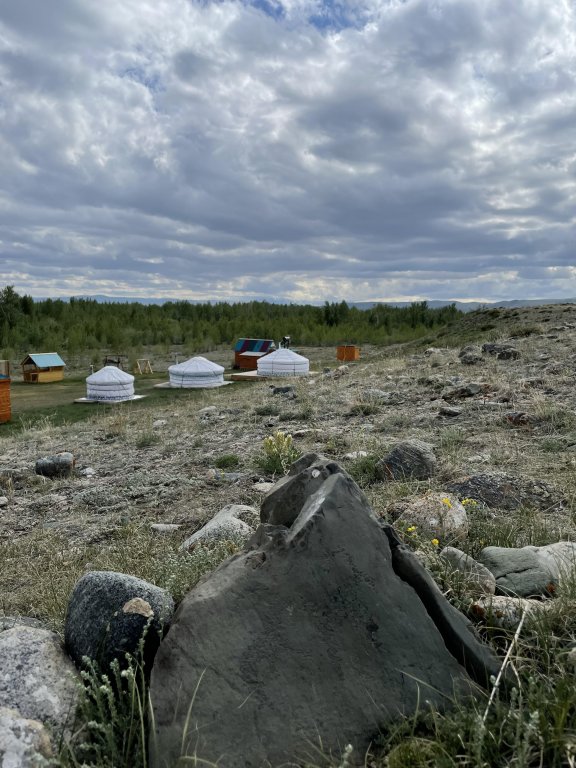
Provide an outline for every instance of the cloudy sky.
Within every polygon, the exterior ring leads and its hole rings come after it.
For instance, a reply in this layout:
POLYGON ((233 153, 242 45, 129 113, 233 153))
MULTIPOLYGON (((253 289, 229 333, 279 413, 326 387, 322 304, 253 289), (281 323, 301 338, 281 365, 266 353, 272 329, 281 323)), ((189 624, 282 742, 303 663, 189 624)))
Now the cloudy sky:
POLYGON ((291 301, 555 298, 576 296, 576 6, 573 0, 329 0, 0 0, 0 283, 35 296, 95 295, 235 300, 282 297, 291 301))

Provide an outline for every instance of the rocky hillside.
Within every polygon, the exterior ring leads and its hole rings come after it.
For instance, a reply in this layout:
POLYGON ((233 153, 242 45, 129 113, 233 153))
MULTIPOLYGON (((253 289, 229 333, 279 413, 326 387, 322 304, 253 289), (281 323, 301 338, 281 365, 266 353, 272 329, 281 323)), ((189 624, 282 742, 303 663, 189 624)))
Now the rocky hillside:
MULTIPOLYGON (((508 310, 492 309, 466 315, 459 324, 420 346, 362 349, 361 361, 344 366, 326 362, 326 350, 302 349, 316 375, 276 388, 277 382, 238 383, 203 393, 179 391, 147 408, 97 405, 87 422, 55 428, 48 413, 43 421, 4 438, 0 427, 0 609, 6 617, 34 617, 45 627, 61 633, 70 594, 80 575, 91 570, 113 570, 143 578, 170 592, 177 603, 205 570, 241 545, 237 537, 228 537, 200 563, 197 546, 181 547, 225 506, 238 503, 258 509, 262 499, 296 456, 313 451, 336 460, 360 484, 377 516, 396 527, 399 536, 427 562, 453 603, 467 611, 478 593, 456 588, 438 575, 438 552, 450 545, 478 560, 486 547, 542 546, 576 538, 576 304, 508 310), (63 477, 47 477, 35 472, 37 460, 67 451, 76 458, 73 473, 63 477), (399 459, 398 444, 409 445, 399 459), (279 431, 292 438, 281 442, 279 431)), ((526 591, 558 596, 563 586, 543 584, 526 591)), ((507 578, 506 563, 498 578, 507 578)), ((485 618, 485 606, 475 608, 485 618)))

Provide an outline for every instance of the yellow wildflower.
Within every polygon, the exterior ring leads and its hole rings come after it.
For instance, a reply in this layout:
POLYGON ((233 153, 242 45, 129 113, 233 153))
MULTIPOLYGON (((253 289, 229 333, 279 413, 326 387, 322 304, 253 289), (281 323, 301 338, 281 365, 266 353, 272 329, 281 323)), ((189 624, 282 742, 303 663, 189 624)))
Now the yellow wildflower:
POLYGON ((416 526, 414 524, 406 529, 407 532, 410 533, 414 532, 416 530, 416 526))
POLYGON ((446 497, 441 500, 443 504, 444 504, 450 509, 452 508, 452 504, 449 498, 446 497))
POLYGON ((431 541, 432 545, 436 547, 437 546, 439 545, 439 540, 437 538, 433 538, 431 541))

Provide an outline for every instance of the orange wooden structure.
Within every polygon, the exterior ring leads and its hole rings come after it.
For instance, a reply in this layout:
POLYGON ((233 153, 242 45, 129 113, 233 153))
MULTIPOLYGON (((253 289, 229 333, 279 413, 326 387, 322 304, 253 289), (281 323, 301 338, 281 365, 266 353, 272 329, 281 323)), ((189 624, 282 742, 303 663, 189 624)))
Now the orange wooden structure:
POLYGON ((337 347, 337 360, 342 361, 354 361, 360 359, 360 348, 354 345, 341 345, 337 347))
POLYGON ((2 360, 0 363, 0 423, 8 422, 11 418, 10 372, 10 366, 9 361, 2 360))

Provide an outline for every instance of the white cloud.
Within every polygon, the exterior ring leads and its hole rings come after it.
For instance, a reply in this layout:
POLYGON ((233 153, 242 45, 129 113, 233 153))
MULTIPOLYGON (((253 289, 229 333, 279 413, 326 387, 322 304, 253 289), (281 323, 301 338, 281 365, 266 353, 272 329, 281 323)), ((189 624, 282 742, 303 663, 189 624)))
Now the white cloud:
POLYGON ((576 12, 569 0, 526 0, 399 0, 334 3, 306 0, 202 3, 179 0, 61 0, 48 4, 43 0, 0 0, 0 259, 2 280, 34 295, 105 292, 211 298, 267 296, 305 300, 417 297, 442 298, 576 296, 574 264, 576 168, 572 134, 576 100, 576 12))

